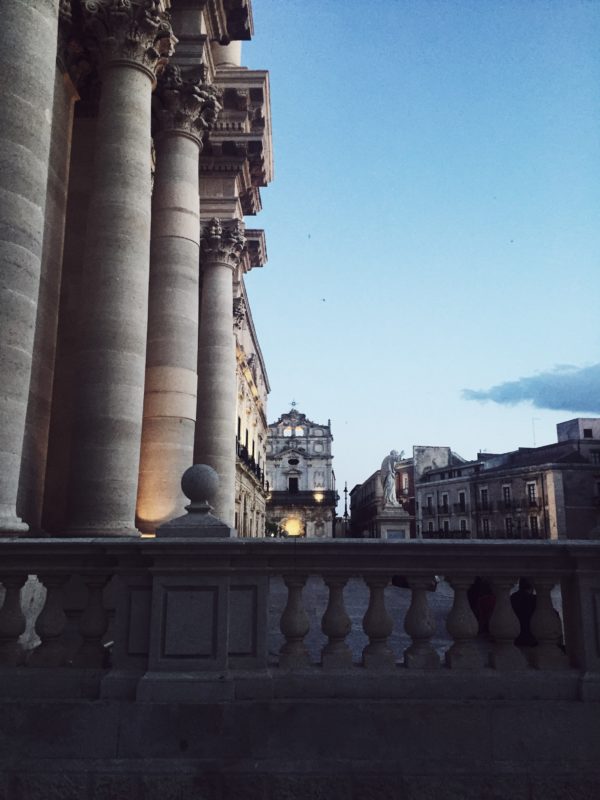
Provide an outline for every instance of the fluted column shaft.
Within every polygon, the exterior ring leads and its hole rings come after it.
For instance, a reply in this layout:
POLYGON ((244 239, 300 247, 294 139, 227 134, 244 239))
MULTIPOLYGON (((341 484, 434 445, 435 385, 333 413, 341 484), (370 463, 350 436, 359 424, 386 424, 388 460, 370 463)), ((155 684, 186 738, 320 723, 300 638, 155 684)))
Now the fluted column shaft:
POLYGON ((6 45, 0 51, 0 77, 3 102, 0 124, 0 532, 27 531, 27 526, 16 516, 16 502, 29 389, 41 260, 52 115, 57 38, 58 0, 13 0, 2 4, 2 36, 6 45))
POLYGON ((142 532, 154 532, 161 523, 181 514, 187 502, 180 485, 182 473, 193 463, 194 432, 196 415, 200 235, 198 169, 201 135, 220 108, 211 89, 191 80, 183 81, 178 67, 169 67, 159 82, 156 101, 163 104, 158 112, 160 129, 155 136, 156 168, 153 194, 148 329, 144 410, 137 507, 138 526, 142 532))
POLYGON ((204 227, 201 247, 202 293, 199 330, 197 419, 194 455, 194 463, 205 463, 213 467, 219 475, 220 483, 214 499, 216 516, 230 526, 234 525, 235 487, 236 373, 235 347, 233 329, 233 270, 237 265, 245 244, 242 223, 237 220, 221 223, 214 218, 204 227))
POLYGON ((153 17, 145 4, 133 3, 125 7, 104 3, 86 6, 88 30, 97 38, 103 63, 101 100, 98 114, 94 182, 90 203, 83 277, 86 296, 83 306, 75 430, 70 489, 69 522, 70 532, 114 535, 135 533, 134 523, 141 436, 146 346, 150 240, 151 166, 150 103, 157 57, 156 46, 161 16, 157 11, 153 17))
POLYGON ((48 174, 43 250, 32 363, 32 368, 23 447, 17 510, 33 532, 40 529, 44 495, 52 401, 63 259, 63 251, 74 104, 78 96, 73 84, 58 66, 55 72, 55 80, 50 160, 48 174))

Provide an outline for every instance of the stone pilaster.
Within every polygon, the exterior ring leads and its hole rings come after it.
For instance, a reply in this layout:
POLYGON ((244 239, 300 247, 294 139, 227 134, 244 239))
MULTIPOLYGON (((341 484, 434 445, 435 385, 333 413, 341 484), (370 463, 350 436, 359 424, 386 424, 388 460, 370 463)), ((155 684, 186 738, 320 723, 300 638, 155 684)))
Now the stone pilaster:
POLYGON ((0 187, 2 224, 0 232, 0 532, 24 532, 28 527, 16 515, 16 503, 30 381, 37 302, 39 287, 53 102, 58 18, 58 0, 13 0, 2 5, 2 35, 5 45, 0 52, 0 73, 3 85, 3 103, 0 124, 0 187))
POLYGON ((140 449, 146 345, 150 239, 151 155, 150 103, 156 73, 162 69, 174 43, 167 16, 158 10, 154 0, 86 0, 81 5, 85 32, 93 43, 100 66, 102 85, 97 124, 96 150, 83 271, 84 301, 82 311, 74 444, 71 468, 69 526, 70 532, 112 535, 135 533, 134 522, 140 449))
POLYGON ((144 532, 154 532, 158 525, 179 515, 187 502, 181 490, 181 475, 193 462, 194 430, 196 415, 200 225, 199 212, 198 163, 202 134, 211 128, 221 107, 218 94, 213 88, 193 79, 183 79, 179 67, 169 65, 157 85, 155 114, 159 126, 154 138, 156 153, 156 168, 153 194, 148 333, 144 411, 137 508, 138 527, 144 532))
POLYGON ((237 267, 245 246, 244 227, 240 220, 222 221, 214 218, 203 227, 201 243, 202 288, 199 334, 198 361, 198 391, 194 462, 209 464, 219 474, 220 484, 214 500, 216 516, 231 527, 234 523, 235 468, 236 361, 233 328, 233 271, 237 267))

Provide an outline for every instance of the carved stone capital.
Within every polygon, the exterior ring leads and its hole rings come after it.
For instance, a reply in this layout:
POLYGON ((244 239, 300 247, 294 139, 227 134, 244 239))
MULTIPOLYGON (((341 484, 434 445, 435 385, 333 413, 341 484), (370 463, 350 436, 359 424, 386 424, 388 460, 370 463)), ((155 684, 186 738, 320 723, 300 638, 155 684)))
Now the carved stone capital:
POLYGON ((82 0, 81 7, 85 33, 94 41, 102 67, 117 64, 128 64, 143 70, 153 79, 164 67, 169 56, 173 53, 176 40, 173 34, 168 13, 160 10, 158 0, 82 0))
POLYGON ((208 263, 216 263, 225 264, 234 269, 238 266, 246 243, 243 223, 239 220, 222 221, 214 217, 203 226, 201 238, 201 253, 204 265, 208 263))
POLYGON ((246 316, 246 304, 243 296, 233 298, 233 307, 234 329, 241 330, 246 316))
POLYGON ((200 143, 204 132, 211 130, 222 107, 220 91, 214 85, 203 83, 200 76, 182 76, 180 67, 170 64, 165 68, 158 82, 155 97, 156 115, 160 133, 176 132, 189 135, 200 143))

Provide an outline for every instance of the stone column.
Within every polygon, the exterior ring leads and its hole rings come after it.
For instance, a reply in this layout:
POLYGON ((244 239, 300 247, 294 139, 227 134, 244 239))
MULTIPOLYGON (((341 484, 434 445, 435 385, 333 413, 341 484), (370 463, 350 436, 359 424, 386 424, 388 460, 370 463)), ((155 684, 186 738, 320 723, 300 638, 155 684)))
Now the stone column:
POLYGON ((14 0, 2 4, 2 35, 5 45, 0 52, 0 68, 3 102, 0 124, 0 473, 0 532, 27 532, 27 526, 16 515, 16 503, 29 389, 41 260, 51 128, 57 42, 58 0, 14 0))
POLYGON ((118 535, 135 533, 134 522, 140 449, 146 344, 150 232, 151 162, 150 102, 156 71, 171 46, 171 33, 165 16, 151 0, 134 0, 126 4, 112 0, 96 0, 81 5, 86 30, 97 44, 102 78, 102 87, 97 123, 96 152, 83 271, 83 301, 70 492, 69 529, 72 534, 118 535))
POLYGON ((64 56, 66 40, 71 29, 69 7, 63 0, 61 7, 58 56, 55 74, 51 140, 47 186, 40 285, 38 299, 29 396, 26 419, 17 507, 17 512, 27 523, 32 533, 40 530, 41 522, 51 414, 62 273, 65 226, 74 105, 79 96, 67 70, 64 56))
POLYGON ((148 332, 144 410, 137 507, 138 527, 143 532, 154 532, 158 525, 181 514, 187 501, 181 490, 181 476, 193 462, 194 432, 196 413, 199 279, 199 245, 200 241, 198 163, 202 133, 212 126, 221 107, 216 90, 193 79, 183 80, 180 69, 170 65, 159 80, 156 96, 158 130, 154 137, 156 152, 156 167, 153 193, 148 332))
POLYGON ((201 243, 202 292, 199 331, 197 420, 195 440, 194 462, 207 464, 213 467, 219 475, 220 485, 215 497, 215 515, 230 526, 234 526, 236 401, 236 364, 233 328, 233 271, 238 264, 245 246, 244 227, 240 220, 224 221, 213 219, 203 227, 201 243))

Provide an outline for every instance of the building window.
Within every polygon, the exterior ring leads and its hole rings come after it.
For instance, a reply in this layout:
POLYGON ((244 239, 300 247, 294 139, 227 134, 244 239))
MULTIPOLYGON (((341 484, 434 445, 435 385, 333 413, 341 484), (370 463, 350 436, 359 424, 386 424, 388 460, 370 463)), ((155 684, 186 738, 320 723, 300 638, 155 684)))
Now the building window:
POLYGON ((431 533, 433 532, 433 523, 434 522, 430 521, 428 523, 428 532, 431 533))
POLYGON ((289 427, 285 427, 283 431, 283 436, 286 437, 291 437, 292 433, 292 428, 288 426, 289 427))
POLYGON ((442 507, 446 512, 448 509, 448 494, 443 492, 442 497, 442 507))
POLYGON ((402 476, 402 489, 404 490, 408 490, 409 486, 409 478, 407 473, 403 473, 402 476))
POLYGON ((466 507, 466 496, 464 491, 459 491, 458 496, 459 510, 464 511, 466 507))
POLYGON ((537 504, 537 491, 535 483, 527 483, 527 497, 529 505, 533 506, 537 504))
POLYGON ((304 434, 305 432, 303 427, 301 426, 296 426, 294 432, 296 436, 304 436, 304 434))
POLYGON ((488 489, 486 488, 481 488, 480 491, 480 500, 481 508, 486 509, 488 508, 488 489))
POLYGON ((593 438, 593 430, 590 428, 584 428, 583 431, 583 437, 586 438, 593 438))
POLYGON ((502 488, 504 506, 508 508, 511 504, 512 497, 511 486, 509 485, 504 485, 502 488))
POLYGON ((591 461, 594 464, 600 464, 600 451, 591 451, 590 455, 591 461))
POLYGON ((538 518, 534 514, 529 518, 531 537, 537 537, 539 532, 538 518))
POLYGON ((512 537, 514 528, 514 523, 512 518, 505 518, 505 530, 506 534, 508 537, 512 537))
POLYGON ((444 520, 443 525, 443 529, 444 533, 448 533, 449 531, 449 522, 448 520, 444 520))
POLYGON ((483 535, 485 536, 489 536, 490 531, 489 524, 489 519, 486 518, 482 520, 482 525, 483 535))
POLYGON ((432 499, 433 501, 432 495, 427 495, 426 501, 427 505, 427 508, 430 512, 432 509, 432 499))
POLYGON ((296 477, 290 477, 288 480, 288 484, 289 492, 292 493, 297 493, 298 491, 298 478, 296 477))
POLYGON ((460 522, 460 531, 462 532, 466 532, 467 528, 467 524, 465 519, 461 519, 460 522))

